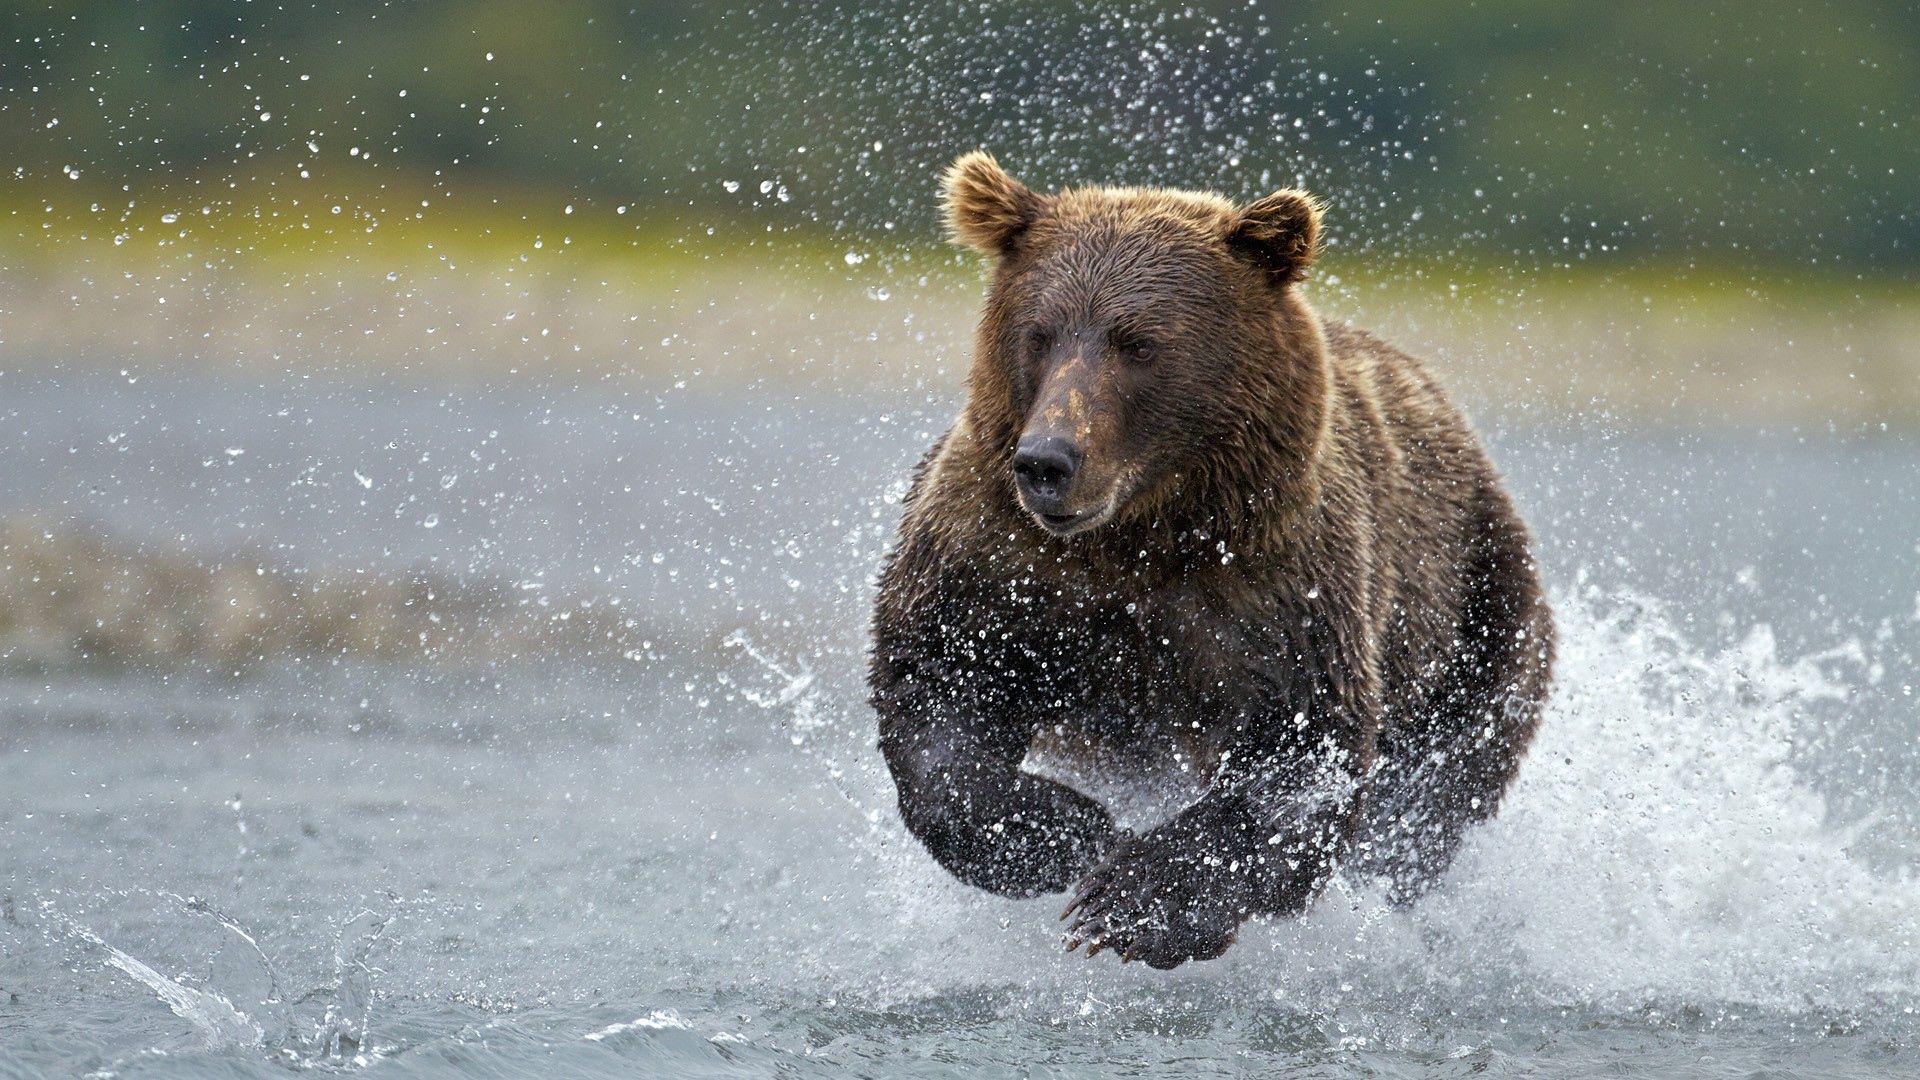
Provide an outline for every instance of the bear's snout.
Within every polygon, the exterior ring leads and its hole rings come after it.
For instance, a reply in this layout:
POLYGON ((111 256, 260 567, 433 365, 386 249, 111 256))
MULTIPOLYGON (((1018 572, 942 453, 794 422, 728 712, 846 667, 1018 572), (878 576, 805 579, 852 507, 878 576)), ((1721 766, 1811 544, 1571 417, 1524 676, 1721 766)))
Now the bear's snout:
POLYGON ((1082 456, 1080 449, 1066 438, 1050 435, 1029 435, 1019 441, 1013 463, 1016 482, 1030 509, 1049 517, 1072 517, 1064 511, 1064 501, 1074 475, 1078 471, 1082 456))

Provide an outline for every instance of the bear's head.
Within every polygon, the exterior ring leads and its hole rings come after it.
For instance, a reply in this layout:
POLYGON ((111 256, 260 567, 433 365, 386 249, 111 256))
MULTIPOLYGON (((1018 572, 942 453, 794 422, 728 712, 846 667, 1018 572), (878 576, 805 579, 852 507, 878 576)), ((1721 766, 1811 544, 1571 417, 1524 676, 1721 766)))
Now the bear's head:
POLYGON ((1321 210, 1312 196, 1286 189, 1240 206, 1209 194, 1138 188, 1082 188, 1039 194, 1009 175, 986 152, 961 156, 944 175, 943 198, 953 240, 995 260, 969 381, 968 425, 1025 512, 1056 537, 1083 534, 1112 523, 1225 534, 1232 521, 1303 492, 1324 433, 1330 379, 1321 327, 1295 290, 1318 250, 1321 210))

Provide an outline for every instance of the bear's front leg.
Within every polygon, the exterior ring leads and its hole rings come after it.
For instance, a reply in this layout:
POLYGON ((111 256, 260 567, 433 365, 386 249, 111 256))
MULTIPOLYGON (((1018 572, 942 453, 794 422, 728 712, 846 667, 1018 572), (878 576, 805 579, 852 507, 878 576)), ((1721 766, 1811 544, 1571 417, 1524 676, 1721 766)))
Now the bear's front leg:
POLYGON ((980 723, 955 722, 950 715, 944 723, 894 724, 883 735, 882 748, 894 778, 904 823, 942 866, 964 882, 1000 894, 1020 898, 1064 890, 1095 864, 1114 840, 1113 817, 1095 801, 1066 786, 1018 769, 1025 742, 987 736, 1005 730, 980 723))
POLYGON ((903 821, 941 865, 964 882, 1003 895, 1018 898, 1063 891, 1100 858, 1115 834, 1111 816, 1099 804, 1068 787, 1016 770, 979 770, 926 772, 898 784, 903 821))

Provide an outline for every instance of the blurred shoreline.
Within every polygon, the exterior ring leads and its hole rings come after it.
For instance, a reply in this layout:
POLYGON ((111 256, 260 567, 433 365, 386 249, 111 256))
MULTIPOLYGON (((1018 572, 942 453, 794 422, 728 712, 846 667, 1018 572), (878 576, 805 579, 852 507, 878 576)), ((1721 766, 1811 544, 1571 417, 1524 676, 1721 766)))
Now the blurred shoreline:
MULTIPOLYGON (((654 390, 759 386, 806 395, 960 394, 982 285, 980 268, 937 243, 863 242, 812 232, 677 231, 593 205, 551 218, 494 209, 490 217, 440 209, 438 221, 364 222, 355 230, 281 221, 276 240, 236 235, 233 223, 142 211, 146 226, 49 216, 45 227, 0 234, 0 375, 47 377, 80 370, 421 387, 496 382, 654 390)), ((1334 247, 1306 289, 1325 317, 1362 324, 1429 361, 1463 401, 1523 416, 1584 415, 1653 426, 1809 426, 1861 432, 1920 429, 1920 294, 1899 280, 1838 274, 1774 277, 1752 270, 1577 263, 1522 269, 1406 258, 1390 267, 1334 247)))

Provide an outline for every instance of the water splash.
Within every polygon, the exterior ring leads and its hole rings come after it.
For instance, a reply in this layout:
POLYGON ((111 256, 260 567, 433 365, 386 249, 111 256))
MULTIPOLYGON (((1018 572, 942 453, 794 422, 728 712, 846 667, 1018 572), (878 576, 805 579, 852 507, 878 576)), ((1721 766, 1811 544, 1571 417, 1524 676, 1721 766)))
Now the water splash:
POLYGON ((48 903, 42 903, 43 912, 61 924, 67 934, 98 949, 105 954, 104 967, 120 971, 150 991, 176 1015, 189 1023, 209 1050, 241 1050, 259 1048, 265 1039, 262 1027, 221 994, 188 986, 162 974, 147 964, 114 946, 86 927, 64 917, 48 903))
POLYGON ((835 712, 825 707, 825 700, 812 672, 802 659, 788 667, 757 646, 744 631, 736 631, 726 639, 725 646, 739 650, 778 681, 772 693, 742 687, 742 697, 760 708, 782 713, 791 746, 820 765, 836 791, 865 821, 869 834, 878 828, 883 816, 881 810, 854 789, 839 752, 827 747, 825 736, 835 731, 835 712))
MULTIPOLYGON (((219 987, 230 1000, 239 1002, 246 1014, 262 1027, 267 1043, 291 1046, 295 1039, 295 1019, 282 991, 283 981, 277 967, 260 944, 257 935, 238 920, 204 899, 160 890, 156 895, 177 905, 189 915, 210 919, 227 931, 226 943, 236 940, 243 946, 239 960, 229 959, 227 949, 217 949, 202 983, 210 987, 219 987), (269 1031, 269 1017, 273 1022, 273 1029, 269 1031)), ((236 885, 241 880, 236 871, 236 885)))
MULTIPOLYGON (((835 916, 859 927, 873 960, 853 965, 830 950, 771 977, 827 984, 846 997, 881 1009, 968 989, 1011 988, 1021 1011, 1076 1008, 1092 994, 1122 1010, 1153 1003, 1159 986, 1339 1017, 1360 1009, 1359 1027, 1379 1029, 1382 1017, 1437 1001, 1462 1012, 1574 1008, 1604 1016, 1681 1006, 1719 1016, 1871 1013, 1901 1017, 1920 1003, 1920 882, 1910 870, 1879 867, 1863 848, 1866 837, 1902 823, 1898 805, 1861 818, 1838 815, 1823 790, 1835 761, 1808 747, 1859 722, 1851 716, 1877 659, 1870 646, 1848 641, 1798 656, 1786 655, 1769 627, 1757 625, 1725 647, 1701 648, 1663 603, 1636 594, 1590 590, 1555 600, 1563 633, 1557 688, 1540 736, 1498 818, 1474 832, 1443 886, 1411 911, 1392 908, 1371 881, 1338 879, 1307 918, 1254 923, 1223 960, 1165 976, 1052 959, 1053 927, 1047 901, 1007 902, 951 882, 887 811, 860 846, 874 872, 860 910, 835 916)), ((879 804, 887 782, 874 754, 856 755, 853 777, 834 781, 856 805, 879 804)), ((798 686, 804 669, 754 656, 783 686, 798 686)), ((858 713, 816 701, 805 715, 858 713)), ((770 691, 762 707, 793 707, 794 699, 770 691)))
POLYGON ((1837 821, 1816 783, 1818 763, 1801 755, 1809 736, 1838 722, 1868 670, 1867 656, 1852 642, 1794 659, 1783 657, 1770 629, 1762 624, 1725 649, 1702 653, 1687 641, 1662 603, 1631 594, 1604 597, 1594 591, 1558 604, 1565 640, 1554 705, 1504 813, 1478 835, 1432 918, 1484 935, 1507 935, 1546 987, 1590 1002, 1615 1004, 1660 998, 1748 1002, 1777 1007, 1844 1006, 1920 993, 1920 885, 1910 873, 1879 873, 1859 849, 1862 834, 1884 823, 1880 818, 1837 821))
POLYGON ((130 889, 126 894, 150 896, 197 918, 209 919, 246 947, 246 965, 223 963, 217 946, 210 957, 203 988, 164 975, 61 910, 53 899, 42 900, 39 909, 56 935, 103 953, 102 967, 121 972, 151 992, 176 1015, 187 1021, 209 1051, 269 1052, 278 1060, 291 1063, 369 1064, 384 1054, 371 1041, 375 978, 381 971, 371 963, 371 953, 383 938, 393 916, 365 908, 334 921, 332 979, 290 999, 283 990, 286 981, 253 930, 205 900, 160 890, 130 889), (325 1001, 324 1013, 316 1018, 306 1006, 325 1001))
POLYGON ((373 978, 379 971, 369 963, 369 956, 388 926, 389 917, 364 908, 345 919, 336 936, 334 950, 335 986, 333 997, 320 1024, 316 1049, 326 1058, 351 1058, 361 1065, 369 1059, 373 998, 373 978))

